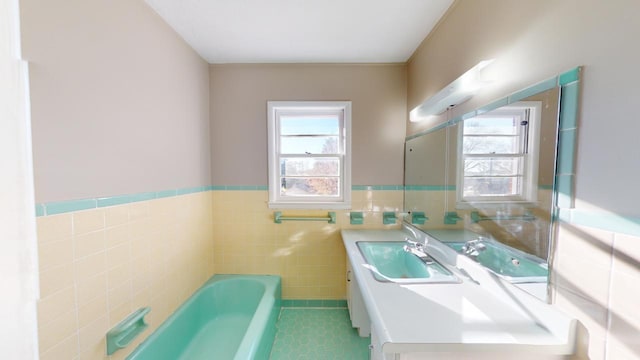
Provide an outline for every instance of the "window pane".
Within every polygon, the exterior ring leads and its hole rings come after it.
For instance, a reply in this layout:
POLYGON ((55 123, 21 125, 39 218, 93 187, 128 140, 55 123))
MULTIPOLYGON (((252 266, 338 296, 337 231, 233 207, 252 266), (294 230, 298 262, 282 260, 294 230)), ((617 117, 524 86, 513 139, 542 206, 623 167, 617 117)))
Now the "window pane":
POLYGON ((283 136, 280 143, 281 147, 280 152, 283 154, 339 154, 338 138, 337 136, 305 137, 289 137, 283 136))
POLYGON ((288 116, 284 115, 280 117, 280 135, 339 135, 339 126, 340 122, 338 116, 288 116))
POLYGON ((315 196, 320 196, 335 197, 340 196, 339 187, 339 178, 333 177, 318 177, 296 178, 281 177, 282 182, 280 194, 283 196, 301 197, 308 196, 310 197, 315 196))
POLYGON ((471 178, 465 177, 464 182, 463 195, 466 197, 478 197, 489 196, 493 197, 500 196, 512 196, 521 194, 520 177, 502 177, 498 178, 487 177, 483 178, 479 177, 475 177, 471 178))
POLYGON ((520 126, 521 118, 520 116, 511 116, 507 117, 486 117, 469 119, 464 121, 464 134, 479 134, 514 135, 518 133, 518 126, 520 126))
POLYGON ((472 158, 465 158, 464 163, 464 176, 496 176, 521 175, 521 158, 484 158, 474 157, 472 158))
POLYGON ((515 154, 520 153, 520 146, 519 137, 515 136, 464 136, 463 141, 463 153, 468 154, 515 154))
POLYGON ((281 176, 340 176, 340 160, 336 158, 332 158, 328 159, 324 158, 281 158, 280 162, 281 176))

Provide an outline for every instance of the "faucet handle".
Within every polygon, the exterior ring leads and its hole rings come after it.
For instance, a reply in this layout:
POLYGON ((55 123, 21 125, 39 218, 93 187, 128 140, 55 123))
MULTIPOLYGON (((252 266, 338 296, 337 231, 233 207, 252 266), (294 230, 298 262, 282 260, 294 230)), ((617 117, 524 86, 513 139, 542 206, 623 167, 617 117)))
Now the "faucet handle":
POLYGON ((424 244, 418 241, 413 240, 407 237, 405 240, 408 245, 412 246, 417 249, 422 249, 424 248, 424 244))

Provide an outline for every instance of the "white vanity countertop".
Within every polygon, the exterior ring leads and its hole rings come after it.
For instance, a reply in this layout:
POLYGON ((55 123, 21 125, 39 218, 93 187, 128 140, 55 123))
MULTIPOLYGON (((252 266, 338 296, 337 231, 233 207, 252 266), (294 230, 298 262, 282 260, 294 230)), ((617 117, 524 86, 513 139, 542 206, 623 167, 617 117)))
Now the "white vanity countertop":
MULTIPOLYGON (((444 351, 527 351, 550 354, 571 354, 574 347, 575 320, 569 318, 552 307, 515 288, 510 288, 503 291, 494 291, 505 286, 486 276, 474 277, 483 286, 456 272, 462 283, 458 284, 401 284, 375 281, 370 270, 364 267, 365 261, 356 244, 360 241, 404 241, 408 234, 400 230, 342 230, 342 236, 348 258, 352 265, 354 275, 358 281, 369 316, 385 353, 444 351)), ((456 265, 449 262, 428 249, 426 251, 442 264, 454 270, 456 265)))

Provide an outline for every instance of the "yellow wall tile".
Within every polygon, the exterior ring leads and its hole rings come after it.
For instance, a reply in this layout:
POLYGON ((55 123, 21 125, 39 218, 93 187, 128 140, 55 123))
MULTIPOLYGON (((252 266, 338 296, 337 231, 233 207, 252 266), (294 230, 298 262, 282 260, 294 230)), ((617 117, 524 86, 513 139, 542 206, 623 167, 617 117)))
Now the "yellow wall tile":
POLYGON ((125 223, 125 224, 105 229, 106 243, 106 248, 110 248, 129 240, 129 225, 125 223))
POLYGON ((145 218, 150 216, 150 206, 148 201, 144 201, 142 202, 138 202, 132 203, 127 205, 129 212, 129 222, 134 221, 145 218))
POLYGON ((51 268, 40 272, 39 280, 40 284, 40 297, 44 298, 55 292, 74 285, 73 264, 70 262, 67 264, 51 268))
POLYGON ((132 281, 128 281, 123 284, 111 290, 108 290, 108 302, 110 307, 118 307, 126 303, 130 303, 132 298, 132 281))
POLYGON ((42 298, 38 301, 38 320, 39 324, 45 325, 60 317, 71 309, 76 309, 76 305, 75 290, 73 286, 70 286, 46 297, 42 298))
POLYGON ((78 308, 78 326, 81 328, 86 326, 108 313, 107 298, 100 296, 98 296, 78 308))
POLYGON ((101 252, 96 254, 90 255, 78 260, 74 262, 74 275, 77 282, 81 282, 89 278, 99 274, 105 272, 107 268, 106 265, 106 252, 101 252))
POLYGON ((71 359, 75 359, 78 354, 78 339, 77 334, 74 334, 64 339, 48 350, 40 353, 40 360, 50 360, 71 359))
POLYGON ((107 279, 108 289, 111 290, 115 288, 124 284, 132 279, 132 263, 128 262, 121 265, 113 267, 107 272, 107 279))
POLYGON ((70 238, 72 234, 72 218, 71 214, 61 214, 57 215, 42 217, 37 217, 36 221, 37 227, 38 242, 42 244, 52 241, 70 238))
POLYGON ((105 250, 106 245, 105 234, 106 233, 102 230, 94 232, 78 235, 73 237, 74 249, 74 258, 79 259, 105 250))
POLYGON ((73 263, 73 242, 71 238, 62 240, 44 243, 40 243, 38 247, 39 259, 39 265, 40 271, 46 271, 52 268, 67 265, 73 263))
POLYGON ((129 208, 127 204, 123 204, 125 205, 120 205, 108 207, 105 208, 105 227, 111 227, 124 224, 128 222, 129 216, 129 208))
POLYGON ((78 306, 83 306, 96 297, 107 297, 107 275, 105 271, 99 274, 92 277, 88 277, 76 281, 76 290, 77 302, 78 306))
POLYGON ((129 242, 125 242, 111 248, 106 251, 106 258, 107 268, 110 269, 131 262, 131 246, 129 242))
POLYGON ((73 234, 78 235, 90 232, 101 230, 105 228, 105 209, 99 208, 101 209, 94 209, 76 212, 72 213, 73 223, 73 234))
POLYGON ((47 324, 39 324, 38 328, 39 344, 40 352, 43 353, 64 341, 71 336, 77 331, 77 324, 76 309, 72 307, 71 309, 47 324))
POLYGON ((109 329, 108 326, 108 320, 106 314, 102 314, 104 315, 83 327, 79 328, 78 332, 79 338, 79 348, 80 354, 88 352, 92 354, 105 354, 105 335, 109 329), (98 348, 103 351, 98 352, 98 348))

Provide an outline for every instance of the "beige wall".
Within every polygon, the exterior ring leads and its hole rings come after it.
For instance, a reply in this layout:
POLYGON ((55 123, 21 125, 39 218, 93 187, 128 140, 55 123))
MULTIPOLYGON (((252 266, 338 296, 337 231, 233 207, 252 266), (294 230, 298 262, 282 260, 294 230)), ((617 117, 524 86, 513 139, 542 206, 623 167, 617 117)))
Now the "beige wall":
MULTIPOLYGON (((635 83, 628 80, 640 58, 640 49, 629 41, 629 34, 640 34, 640 24, 630 14, 639 13, 640 3, 632 0, 620 0, 605 2, 597 0, 529 1, 485 0, 479 1, 459 0, 433 34, 422 43, 408 63, 408 110, 413 108, 481 60, 495 58, 487 73, 497 81, 480 95, 455 109, 453 115, 460 115, 505 95, 579 65, 584 65, 579 140, 577 191, 577 201, 580 207, 596 210, 602 209, 622 215, 640 217, 640 212, 633 197, 628 196, 629 181, 640 176, 639 160, 630 149, 640 128, 640 122, 634 120, 635 107, 632 94, 637 93, 635 83)), ((411 134, 428 125, 408 123, 407 132, 411 134)))
POLYGON ((290 64, 286 65, 214 65, 210 66, 211 102, 211 160, 214 185, 267 185, 267 119, 266 102, 272 100, 352 100, 352 181, 353 185, 400 185, 403 180, 403 146, 405 131, 403 120, 406 116, 406 67, 400 64, 382 65, 313 65, 290 64))
POLYGON ((24 56, 30 65, 36 199, 37 203, 74 199, 89 198, 208 185, 210 180, 208 93, 208 65, 166 24, 141 0, 54 1, 21 0, 24 56))
MULTIPOLYGON (((634 16, 640 12, 640 3, 632 0, 600 1, 563 0, 559 1, 459 0, 433 34, 424 41, 408 64, 408 109, 412 108, 483 59, 496 58, 495 62, 486 70, 497 80, 494 84, 468 102, 453 110, 452 116, 460 115, 500 97, 579 65, 584 65, 578 132, 578 141, 575 213, 586 214, 598 220, 614 219, 618 216, 636 218, 640 217, 636 187, 640 169, 635 143, 640 124, 637 120, 634 98, 638 88, 633 80, 640 60, 640 48, 632 41, 634 34, 640 34, 640 24, 634 16)), ((629 336, 640 332, 640 318, 631 304, 640 302, 640 293, 631 284, 640 282, 640 238, 626 235, 637 230, 637 225, 622 221, 604 231, 588 226, 584 223, 561 223, 552 279, 556 304, 578 318, 588 331, 589 355, 592 359, 640 359, 640 344, 637 337, 629 336)), ((429 126, 433 123, 407 124, 409 135, 429 126)), ((436 123, 445 120, 443 115, 436 123)))

